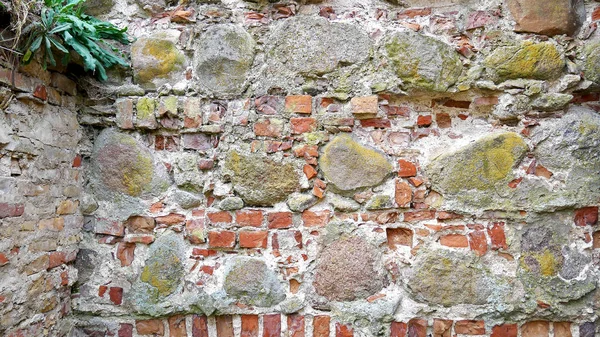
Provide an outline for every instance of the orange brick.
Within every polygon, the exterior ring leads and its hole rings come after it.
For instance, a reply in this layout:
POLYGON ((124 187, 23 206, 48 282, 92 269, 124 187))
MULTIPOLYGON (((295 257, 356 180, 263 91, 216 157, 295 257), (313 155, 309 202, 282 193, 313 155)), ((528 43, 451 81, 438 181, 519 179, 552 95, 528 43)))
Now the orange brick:
POLYGON ((330 216, 330 210, 314 211, 309 211, 307 210, 302 213, 302 218, 304 226, 309 227, 320 226, 324 226, 328 223, 330 216))
POLYGON ((352 112, 357 119, 367 119, 376 117, 378 110, 378 96, 367 96, 365 97, 355 97, 351 99, 352 112))
POLYGON ((455 322, 455 333, 459 334, 472 335, 482 335, 486 334, 485 329, 484 321, 478 320, 463 320, 455 322))
POLYGON ((288 228, 292 226, 292 212, 274 212, 272 213, 268 213, 267 218, 268 228, 273 229, 288 228))
POLYGON ((244 231, 239 233, 240 247, 243 248, 266 248, 267 245, 268 231, 244 231))
POLYGON ((285 111, 290 113, 311 114, 312 110, 312 97, 308 95, 294 95, 292 96, 287 96, 285 100, 285 111))
POLYGON ((231 248, 235 247, 235 233, 231 231, 211 231, 208 233, 209 241, 209 246, 215 248, 231 248))
POLYGON ((412 247, 413 239, 413 234, 412 230, 405 228, 386 228, 387 242, 389 249, 394 249, 400 246, 405 246, 412 247))
POLYGON ((263 218, 263 212, 259 210, 240 210, 236 212, 236 223, 241 226, 260 227, 262 226, 263 218))
POLYGON ((300 117, 296 118, 290 118, 291 128, 291 134, 301 134, 314 131, 317 129, 317 122, 315 118, 305 117, 300 117))
POLYGON ((399 167, 398 170, 398 176, 401 177, 413 177, 417 175, 417 169, 414 163, 411 162, 403 159, 400 159, 398 162, 399 167))
POLYGON ((467 238, 465 235, 457 234, 447 234, 449 235, 442 236, 440 239, 440 244, 444 246, 452 247, 457 248, 465 248, 469 247, 469 243, 467 238))
POLYGON ((207 213, 207 216, 211 223, 231 223, 233 220, 232 216, 229 212, 225 211, 221 211, 219 212, 207 213))

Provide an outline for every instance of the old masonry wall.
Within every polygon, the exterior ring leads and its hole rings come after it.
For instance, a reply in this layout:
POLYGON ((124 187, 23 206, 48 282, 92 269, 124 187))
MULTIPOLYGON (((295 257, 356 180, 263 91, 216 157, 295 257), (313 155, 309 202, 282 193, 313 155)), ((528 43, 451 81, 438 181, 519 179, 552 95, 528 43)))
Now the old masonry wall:
POLYGON ((131 56, 132 70, 113 70, 107 83, 41 69, 36 63, 13 72, 6 64, 0 70, 0 334, 7 336, 335 337, 362 336, 420 337, 481 336, 504 337, 588 337, 600 335, 598 290, 600 235, 597 225, 600 195, 600 33, 596 32, 600 3, 587 0, 407 0, 403 1, 355 0, 260 2, 232 0, 166 2, 159 0, 90 0, 88 12, 128 29, 135 42, 122 51, 131 56))

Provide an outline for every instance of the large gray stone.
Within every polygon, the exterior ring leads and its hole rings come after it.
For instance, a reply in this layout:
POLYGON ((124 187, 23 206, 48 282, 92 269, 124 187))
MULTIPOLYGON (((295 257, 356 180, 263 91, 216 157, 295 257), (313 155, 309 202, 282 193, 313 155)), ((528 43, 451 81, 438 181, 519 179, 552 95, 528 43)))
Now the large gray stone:
POLYGON ((232 173, 232 181, 234 189, 244 201, 246 205, 255 206, 269 206, 285 200, 288 195, 296 191, 299 187, 299 177, 293 165, 276 162, 263 156, 256 154, 244 155, 232 150, 228 155, 225 162, 225 168, 232 173))
POLYGON ((246 87, 248 74, 254 59, 256 43, 250 34, 240 26, 228 24, 213 25, 202 34, 196 46, 195 62, 196 72, 201 88, 217 97, 229 97, 241 94, 246 87))
POLYGON ((228 270, 225 277, 224 288, 228 296, 248 305, 253 305, 261 307, 269 307, 277 304, 285 299, 285 293, 274 271, 267 266, 264 261, 254 258, 242 257, 238 257, 228 262, 227 266, 228 270))
POLYGON ((374 186, 379 184, 392 172, 393 168, 384 154, 380 152, 362 145, 353 139, 350 135, 344 135, 337 136, 326 145, 323 150, 319 160, 319 165, 324 174, 325 178, 330 182, 338 189, 344 191, 350 191, 360 188, 374 186))
POLYGON ((316 268, 313 286, 318 294, 330 300, 337 301, 349 301, 366 298, 380 290, 384 287, 385 277, 378 268, 380 267, 377 263, 379 256, 376 248, 364 240, 358 237, 343 237, 324 247, 320 255, 318 264, 316 268))
POLYGON ((496 82, 500 82, 512 79, 522 78, 544 80, 550 80, 558 78, 562 73, 565 66, 565 62, 563 57, 558 50, 555 45, 550 42, 535 43, 530 41, 526 41, 514 46, 497 47, 483 62, 490 78, 496 82))
POLYGON ((324 74, 332 71, 339 66, 363 62, 368 58, 371 46, 371 41, 365 32, 354 25, 343 23, 332 23, 322 17, 305 17, 300 16, 284 20, 279 28, 274 32, 268 52, 272 56, 291 70, 303 74, 324 74))
POLYGON ((593 82, 597 85, 600 85, 600 41, 596 41, 594 42, 586 43, 584 50, 584 61, 583 65, 584 77, 585 79, 593 82))
POLYGON ((390 60, 390 64, 397 76, 401 78, 405 87, 424 90, 439 91, 445 91, 450 87, 456 83, 462 72, 463 67, 457 52, 449 45, 434 38, 421 34, 409 31, 404 32, 395 32, 385 37, 383 41, 383 46, 381 52, 390 60))
POLYGON ((131 50, 131 58, 135 82, 146 88, 154 88, 166 83, 173 85, 179 80, 183 79, 183 71, 185 68, 186 60, 184 54, 176 47, 181 33, 175 29, 156 32, 149 36, 139 38, 133 44, 131 50))

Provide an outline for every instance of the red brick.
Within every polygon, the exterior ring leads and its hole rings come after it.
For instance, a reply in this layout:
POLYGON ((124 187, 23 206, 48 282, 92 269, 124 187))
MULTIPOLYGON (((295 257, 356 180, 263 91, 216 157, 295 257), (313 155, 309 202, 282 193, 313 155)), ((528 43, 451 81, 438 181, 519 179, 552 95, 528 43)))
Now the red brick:
POLYGON ((521 326, 521 337, 549 337, 549 322, 545 321, 532 321, 527 323, 526 323, 521 326))
POLYGON ((404 213, 404 221, 409 222, 414 222, 426 220, 431 220, 435 218, 435 211, 417 211, 413 212, 408 212, 404 213))
POLYGON ((210 159, 199 159, 198 164, 198 168, 203 171, 212 169, 214 166, 214 160, 210 159))
POLYGON ((304 337, 305 335, 305 319, 303 315, 296 314, 292 314, 287 317, 288 331, 288 337, 304 337))
POLYGON ((457 248, 465 248, 469 247, 469 243, 467 237, 463 235, 459 234, 447 234, 449 235, 442 236, 440 239, 440 244, 444 246, 452 247, 457 248))
POLYGON ((389 249, 395 249, 400 246, 405 246, 412 247, 413 239, 413 231, 409 229, 405 228, 386 228, 387 242, 389 249))
POLYGON ((303 171, 308 180, 309 180, 317 176, 318 173, 315 168, 311 165, 305 164, 303 168, 303 171))
POLYGON ((517 337, 517 324, 505 324, 501 325, 495 326, 492 329, 491 337, 517 337))
POLYGON ((292 226, 292 212, 273 212, 267 214, 268 229, 275 229, 288 228, 292 226))
POLYGON ((353 329, 348 325, 342 324, 338 322, 336 322, 336 337, 353 337, 353 329))
POLYGON ((48 97, 47 91, 45 86, 43 85, 38 85, 35 89, 33 93, 33 96, 42 100, 46 101, 48 97))
POLYGON ((168 322, 170 334, 169 336, 172 337, 187 337, 186 321, 185 316, 181 315, 176 315, 178 316, 173 316, 169 318, 168 317, 168 322))
POLYGON ((48 254, 49 260, 48 264, 47 269, 51 269, 59 266, 65 263, 65 252, 56 252, 56 251, 48 254))
POLYGON ((240 226, 261 227, 263 220, 263 212, 259 210, 240 210, 236 212, 236 223, 240 226))
POLYGON ((329 337, 330 335, 330 317, 328 316, 315 316, 313 319, 313 337, 329 337))
POLYGON ((417 119, 417 126, 420 127, 429 127, 432 123, 432 116, 430 115, 419 115, 417 119))
POLYGON ((134 259, 134 257, 135 247, 136 247, 135 243, 128 243, 122 242, 117 244, 117 252, 116 257, 120 260, 121 264, 122 267, 129 266, 130 266, 134 259))
POLYGON ((82 161, 82 156, 78 154, 78 155, 75 156, 72 163, 72 167, 75 168, 81 167, 82 161))
POLYGON ((153 319, 149 320, 136 321, 136 329, 138 334, 143 335, 153 335, 164 336, 164 325, 162 320, 158 319, 153 319))
POLYGON ((8 258, 4 253, 0 253, 0 266, 1 266, 5 265, 9 263, 9 259, 8 258))
POLYGON ((100 285, 98 289, 98 296, 100 297, 104 297, 105 294, 108 289, 109 288, 105 285, 100 285))
POLYGON ((111 302, 116 305, 121 305, 122 303, 123 289, 120 287, 110 287, 109 292, 109 297, 111 302))
POLYGON ((413 177, 417 175, 417 169, 415 164, 409 161, 402 159, 401 158, 398 162, 399 167, 398 170, 398 176, 401 177, 413 177))
POLYGON ((231 214, 229 212, 225 211, 219 211, 221 212, 217 212, 207 213, 207 216, 211 223, 215 224, 220 223, 228 223, 226 224, 232 223, 233 219, 231 214))
POLYGON ((431 8, 427 7, 428 8, 410 8, 402 10, 398 12, 397 17, 399 19, 414 18, 418 16, 427 16, 431 14, 431 8))
POLYGON ((447 113, 437 113, 436 116, 436 122, 438 127, 441 128, 450 128, 452 124, 452 121, 450 115, 447 113))
POLYGON ((125 224, 129 233, 153 233, 155 226, 155 221, 152 217, 142 216, 132 216, 128 218, 125 224))
POLYGON ((158 224, 169 225, 169 226, 178 224, 183 223, 184 223, 186 219, 185 215, 174 213, 170 213, 170 214, 163 216, 159 216, 155 218, 155 219, 158 224))
POLYGON ((318 146, 314 146, 304 145, 303 146, 299 146, 294 148, 293 150, 294 156, 299 157, 318 157, 319 155, 318 150, 318 146))
MULTIPOLYGON (((555 322, 553 323, 554 331, 554 337, 572 337, 571 328, 571 323, 569 322, 555 322)), ((515 326, 515 337, 516 337, 516 324, 515 326)), ((491 336, 494 337, 496 336, 491 336)), ((502 337, 504 336, 499 336, 502 337)))
POLYGON ((312 110, 312 97, 308 95, 294 95, 292 96, 287 96, 285 100, 285 111, 292 113, 311 114, 312 110))
POLYGON ((241 336, 239 337, 258 337, 259 329, 259 319, 258 315, 241 315, 241 336))
POLYGON ((365 97, 355 97, 351 99, 352 112, 357 119, 367 119, 372 118, 376 116, 378 112, 378 96, 367 96, 365 97))
POLYGON ((193 248, 192 253, 192 255, 196 256, 200 256, 205 257, 213 256, 217 255, 217 251, 215 250, 199 248, 193 248))
POLYGON ((217 337, 234 337, 234 333, 232 316, 230 315, 223 315, 219 316, 216 316, 216 323, 217 337))
POLYGON ((267 245, 268 231, 241 231, 239 235, 240 248, 266 248, 267 245))
POLYGON ((410 186, 406 183, 401 180, 397 180, 395 187, 395 201, 398 207, 405 208, 410 207, 412 199, 412 190, 410 186))
POLYGON ((491 240, 491 248, 495 250, 504 249, 508 249, 508 246, 506 242, 505 232, 504 227, 504 223, 500 222, 497 222, 492 224, 492 225, 488 230, 488 234, 491 240))
POLYGON ((469 235, 469 241, 470 249, 475 252, 478 256, 482 256, 486 253, 488 248, 487 241, 484 231, 480 230, 476 230, 478 231, 471 232, 469 235))
POLYGON ((254 131, 257 136, 274 137, 276 138, 281 137, 283 131, 284 125, 282 121, 277 119, 265 119, 257 121, 254 125, 254 131))
POLYGON ((236 239, 235 236, 235 232, 229 231, 211 231, 208 233, 209 243, 210 248, 231 248, 235 247, 235 243, 236 239))
POLYGON ((456 322, 454 327, 455 333, 459 334, 472 335, 482 335, 486 334, 485 329, 484 321, 478 320, 461 320, 456 322))
POLYGON ((442 220, 460 219, 464 217, 463 216, 459 214, 454 213, 450 212, 440 211, 437 214, 437 219, 442 220))
POLYGON ((308 227, 319 227, 326 226, 329 221, 330 215, 330 210, 312 211, 307 210, 302 213, 303 226, 308 227))
POLYGON ((133 333, 133 324, 121 323, 118 332, 117 336, 120 337, 132 337, 133 333))
POLYGON ((263 316, 263 337, 281 337, 281 318, 280 314, 271 314, 263 316))
POLYGON ((315 131, 317 127, 317 122, 315 118, 305 117, 301 117, 297 118, 291 118, 290 122, 291 124, 291 134, 301 134, 309 132, 315 131))
POLYGON ((598 207, 585 207, 575 211, 575 217, 574 221, 577 226, 596 225, 598 220, 598 207))
POLYGON ((391 330, 390 337, 406 337, 408 329, 408 327, 406 323, 402 322, 392 322, 391 325, 391 330))
POLYGON ((451 337, 452 327, 453 322, 452 320, 448 320, 434 319, 433 326, 433 337, 451 337))
POLYGON ((25 205, 21 204, 0 203, 0 220, 1 218, 14 217, 18 217, 22 215, 23 215, 24 211, 24 206, 25 205))
POLYGON ((375 118, 372 118, 368 119, 364 119, 360 120, 360 123, 362 127, 384 128, 391 128, 391 121, 387 119, 375 118))
POLYGON ((133 99, 120 99, 115 102, 116 112, 116 116, 115 121, 118 128, 125 129, 134 129, 133 118, 133 99))
POLYGON ((124 242, 129 243, 137 243, 146 244, 146 245, 150 244, 155 241, 155 236, 152 234, 129 234, 124 237, 124 242))
POLYGON ((423 319, 415 318, 408 321, 408 332, 407 336, 410 337, 426 337, 427 325, 427 321, 423 319))

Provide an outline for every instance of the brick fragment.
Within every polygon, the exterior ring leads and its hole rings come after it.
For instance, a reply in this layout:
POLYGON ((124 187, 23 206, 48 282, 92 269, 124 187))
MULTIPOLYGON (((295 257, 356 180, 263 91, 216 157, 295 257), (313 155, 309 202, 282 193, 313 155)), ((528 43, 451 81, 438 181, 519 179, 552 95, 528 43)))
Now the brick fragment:
POLYGON ((305 335, 305 319, 303 315, 295 314, 291 314, 293 315, 288 315, 287 319, 288 331, 288 337, 304 337, 305 335))
POLYGON ((491 225, 488 229, 488 235, 490 236, 491 244, 491 248, 495 250, 502 249, 508 249, 508 246, 506 242, 505 232, 504 227, 504 223, 500 222, 496 222, 491 225))
POLYGON ((186 219, 185 215, 181 214, 174 213, 170 213, 170 214, 163 216, 159 216, 155 218, 156 223, 170 226, 179 224, 184 223, 186 219))
MULTIPOLYGON (((571 323, 569 322, 553 322, 554 336, 555 337, 572 337, 571 328, 571 323)), ((515 336, 516 337, 516 333, 515 336)))
POLYGON ((412 199, 412 190, 410 186, 406 183, 397 179, 395 187, 395 201, 398 207, 405 208, 410 206, 412 199))
POLYGON ((440 238, 440 244, 444 246, 456 248, 467 248, 469 247, 469 243, 467 238, 465 235, 457 234, 449 234, 441 237, 440 238))
POLYGON ((221 223, 225 223, 227 224, 232 223, 233 219, 232 215, 229 212, 225 211, 218 211, 220 212, 215 212, 207 213, 207 216, 211 223, 216 224, 221 223))
POLYGON ((406 323, 402 322, 392 322, 391 324, 391 328, 390 337, 406 337, 408 329, 408 327, 406 323))
POLYGON ((488 247, 487 243, 487 239, 483 230, 479 230, 469 233, 469 245, 471 250, 475 252, 478 256, 484 256, 487 251, 488 247))
POLYGON ((331 211, 328 210, 314 211, 305 210, 302 214, 303 225, 306 227, 319 227, 326 226, 329 221, 331 211))
POLYGON ((419 115, 417 119, 417 126, 420 127, 427 127, 431 126, 433 120, 431 115, 419 115))
POLYGON ((317 176, 318 173, 315 168, 311 165, 305 164, 303 168, 303 171, 308 180, 309 180, 317 176))
POLYGON ((517 337, 518 329, 517 324, 504 324, 502 325, 494 326, 492 329, 491 337, 517 337))
POLYGON ((406 178, 407 177, 413 177, 417 175, 417 169, 415 164, 409 161, 402 159, 401 158, 398 162, 398 176, 406 178))
POLYGON ((360 119, 366 119, 373 118, 377 115, 378 111, 378 96, 367 96, 365 97, 355 97, 351 99, 352 111, 355 118, 360 119))
POLYGON ((291 130, 291 134, 301 134, 315 131, 317 128, 317 121, 315 118, 307 117, 301 117, 297 118, 290 118, 291 130))
POLYGON ((177 315, 169 318, 168 317, 168 322, 170 334, 170 337, 187 337, 186 320, 185 316, 181 315, 177 315))
POLYGON ((311 114, 312 110, 312 97, 308 95, 294 95, 292 96, 287 96, 285 100, 285 111, 290 113, 311 114))
POLYGON ((434 319, 433 326, 433 337, 451 337, 452 327, 453 321, 451 320, 434 319))
POLYGON ((598 207, 585 207, 575 211, 575 216, 574 221, 577 226, 587 226, 596 225, 598 220, 598 207))
POLYGON ((280 314, 271 314, 263 316, 263 337, 281 337, 281 318, 280 314))
POLYGON ((422 319, 418 318, 415 318, 408 321, 408 332, 407 336, 410 337, 426 337, 427 325, 427 320, 422 319))
POLYGON ((456 322, 454 327, 455 333, 459 334, 472 335, 482 335, 486 334, 485 329, 484 321, 478 320, 461 320, 456 322))
POLYGON ((313 319, 313 337, 329 337, 330 335, 330 317, 328 316, 315 316, 313 319))
POLYGON ((241 336, 239 337, 258 337, 259 329, 259 324, 258 315, 241 315, 241 336))
POLYGON ((336 337, 352 337, 354 336, 352 327, 351 326, 336 322, 336 337))
POLYGON ((123 290, 121 287, 110 287, 109 290, 109 297, 111 302, 116 305, 120 305, 122 304, 123 290))
POLYGON ((117 257, 120 261, 122 267, 129 266, 130 266, 134 259, 135 243, 130 243, 122 242, 117 245, 117 257))
POLYGON ((261 119, 254 124, 254 131, 257 137, 258 136, 271 137, 276 138, 281 137, 283 131, 284 125, 283 121, 279 119, 261 119))
POLYGON ((386 228, 387 242, 389 249, 395 249, 401 246, 405 246, 412 247, 413 241, 413 231, 407 228, 386 228))
POLYGON ((532 321, 526 323, 521 326, 521 337, 549 337, 549 322, 545 321, 532 321))
POLYGON ((435 211, 431 210, 432 211, 422 211, 408 212, 404 213, 404 221, 409 222, 414 222, 426 220, 431 220, 435 218, 435 211))
POLYGON ((147 335, 164 336, 164 325, 162 320, 158 319, 152 319, 148 320, 140 320, 135 322, 137 333, 141 335, 147 335))
POLYGON ((24 205, 22 204, 16 203, 18 204, 12 203, 0 203, 0 219, 2 218, 13 217, 18 217, 24 214, 24 205))
POLYGON ((133 335, 133 324, 121 323, 118 332, 117 336, 120 337, 132 337, 133 335))

